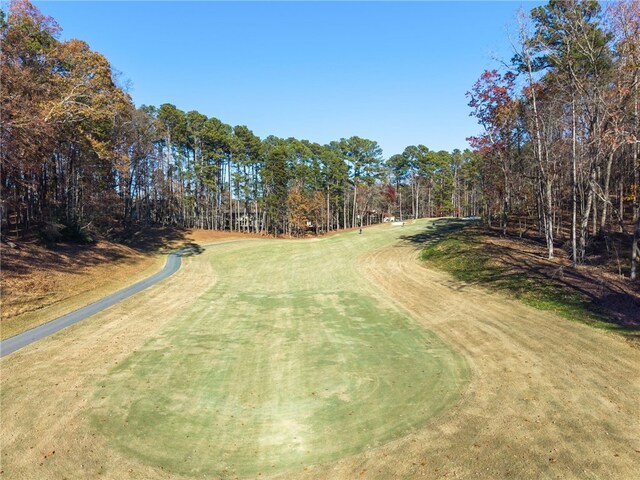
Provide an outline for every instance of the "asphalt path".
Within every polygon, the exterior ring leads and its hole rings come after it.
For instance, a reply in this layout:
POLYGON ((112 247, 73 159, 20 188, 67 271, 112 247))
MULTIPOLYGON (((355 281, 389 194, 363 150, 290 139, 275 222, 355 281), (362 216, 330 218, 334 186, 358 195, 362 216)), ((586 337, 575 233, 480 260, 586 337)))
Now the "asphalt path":
POLYGON ((217 245, 240 242, 244 240, 232 240, 183 249, 169 254, 164 268, 160 271, 141 281, 105 297, 84 307, 34 328, 4 340, 0 341, 0 357, 6 356, 30 344, 40 340, 106 309, 125 299, 134 295, 170 276, 180 268, 182 256, 192 254, 200 249, 217 245))

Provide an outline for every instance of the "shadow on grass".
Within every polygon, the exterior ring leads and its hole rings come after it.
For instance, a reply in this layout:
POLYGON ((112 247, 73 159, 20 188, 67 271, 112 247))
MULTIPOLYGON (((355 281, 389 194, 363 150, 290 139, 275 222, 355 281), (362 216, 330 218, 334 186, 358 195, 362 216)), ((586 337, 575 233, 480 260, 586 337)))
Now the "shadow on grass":
MULTIPOLYGON (((32 242, 19 242, 18 248, 14 249, 6 248, 3 243, 2 270, 12 275, 21 276, 31 275, 35 265, 41 271, 52 271, 73 274, 79 274, 86 268, 107 263, 120 262, 133 262, 138 261, 126 249, 118 248, 112 244, 96 243, 83 244, 70 242, 63 242, 55 244, 50 247, 45 247, 32 242)), ((204 250, 197 244, 187 239, 187 231, 174 228, 148 227, 141 230, 121 231, 112 239, 116 242, 122 244, 141 254, 167 253, 179 250, 188 249, 182 256, 189 256, 201 254, 204 250)))
POLYGON ((460 230, 472 224, 468 221, 456 219, 438 219, 427 225, 422 232, 412 235, 399 237, 404 241, 424 246, 441 240, 452 233, 460 230))
POLYGON ((555 311, 563 317, 588 323, 598 327, 623 333, 627 338, 640 340, 640 303, 637 298, 610 282, 546 260, 538 253, 522 246, 519 242, 502 242, 498 245, 487 240, 493 233, 484 229, 476 222, 452 219, 444 219, 435 221, 418 234, 401 237, 405 241, 422 246, 421 259, 447 272, 464 282, 453 287, 463 291, 467 284, 481 285, 491 290, 504 292, 536 308, 555 311))
POLYGON ((119 233, 116 237, 116 241, 124 244, 142 253, 146 253, 167 252, 174 249, 186 248, 195 245, 187 240, 187 230, 171 227, 156 227, 148 226, 148 227, 125 230, 119 233))
POLYGON ((198 244, 190 242, 181 246, 177 252, 181 257, 188 257, 202 254, 206 250, 198 244))

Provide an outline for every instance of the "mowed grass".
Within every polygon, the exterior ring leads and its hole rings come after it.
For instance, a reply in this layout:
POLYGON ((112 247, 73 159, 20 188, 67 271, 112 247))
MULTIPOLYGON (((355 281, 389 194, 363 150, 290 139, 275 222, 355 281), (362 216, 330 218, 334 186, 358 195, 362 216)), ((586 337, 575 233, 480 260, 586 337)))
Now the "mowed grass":
POLYGON ((396 306, 357 271, 358 254, 389 245, 398 237, 422 230, 425 224, 402 227, 383 226, 315 240, 254 241, 209 249, 193 261, 210 262, 218 279, 189 309, 183 312, 160 333, 118 365, 97 383, 89 422, 115 449, 137 460, 175 474, 230 477, 280 473, 334 461, 370 449, 420 429, 458 399, 470 376, 464 359, 396 306))

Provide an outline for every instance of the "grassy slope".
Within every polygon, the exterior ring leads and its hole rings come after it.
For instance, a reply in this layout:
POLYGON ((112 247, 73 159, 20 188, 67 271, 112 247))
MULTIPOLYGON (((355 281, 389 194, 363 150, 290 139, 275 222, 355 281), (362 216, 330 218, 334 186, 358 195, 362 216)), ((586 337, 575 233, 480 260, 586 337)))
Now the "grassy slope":
POLYGON ((35 261, 18 277, 3 278, 2 299, 2 317, 0 325, 0 339, 4 339, 18 334, 85 306, 147 277, 159 271, 165 263, 165 254, 145 255, 125 247, 103 244, 102 249, 110 253, 117 252, 119 259, 104 258, 100 263, 83 264, 82 260, 88 257, 95 258, 95 252, 89 251, 83 253, 81 257, 74 260, 51 254, 49 256, 58 258, 43 268, 35 261))
POLYGON ((500 262, 500 254, 488 248, 484 237, 477 232, 472 232, 466 228, 469 224, 461 221, 449 220, 441 220, 430 226, 428 232, 424 237, 425 245, 421 253, 421 259, 433 266, 452 274, 456 279, 469 283, 481 285, 492 290, 504 292, 531 306, 543 310, 552 311, 564 318, 585 323, 598 328, 616 332, 631 338, 638 335, 638 329, 626 328, 607 320, 606 316, 589 298, 557 279, 535 275, 532 270, 528 275, 525 265, 519 272, 513 272, 508 265, 500 262))
POLYGON ((466 378, 465 363, 436 337, 384 302, 370 285, 355 273, 357 253, 390 240, 389 230, 371 229, 362 234, 352 233, 314 241, 271 241, 237 247, 221 255, 213 249, 200 261, 209 261, 221 279, 169 327, 106 376, 96 401, 93 423, 118 449, 176 473, 204 475, 269 473, 330 461, 376 446, 418 428, 456 399, 466 378))

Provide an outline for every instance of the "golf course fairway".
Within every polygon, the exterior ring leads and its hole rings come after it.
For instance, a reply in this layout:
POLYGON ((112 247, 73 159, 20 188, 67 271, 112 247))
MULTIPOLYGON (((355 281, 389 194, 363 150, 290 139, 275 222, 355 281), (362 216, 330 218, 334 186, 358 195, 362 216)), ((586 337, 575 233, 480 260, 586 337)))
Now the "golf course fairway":
POLYGON ((244 476, 276 472, 331 461, 380 445, 419 428, 458 398, 468 376, 464 361, 437 337, 391 305, 356 270, 357 254, 394 236, 389 229, 376 228, 309 241, 254 241, 203 253, 197 261, 210 262, 218 281, 199 296, 196 302, 101 380, 91 415, 92 424, 115 448, 172 472, 199 476, 228 474, 244 476))

